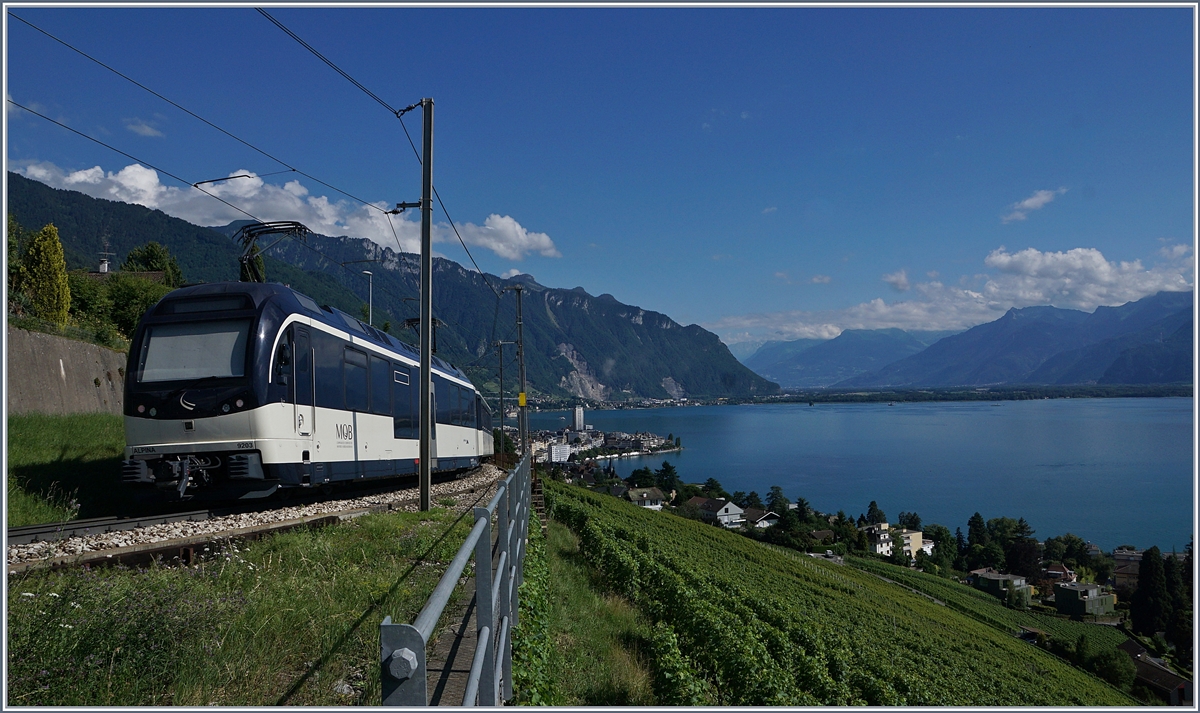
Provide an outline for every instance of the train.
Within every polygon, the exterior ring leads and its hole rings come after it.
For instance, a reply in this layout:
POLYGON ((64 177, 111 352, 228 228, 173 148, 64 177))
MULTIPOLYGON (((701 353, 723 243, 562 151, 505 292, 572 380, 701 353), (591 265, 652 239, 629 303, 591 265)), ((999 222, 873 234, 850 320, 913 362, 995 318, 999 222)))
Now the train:
MULTIPOLYGON (((135 487, 151 487, 172 498, 187 499, 200 494, 239 498, 259 498, 299 488, 328 488, 334 484, 416 474, 419 455, 419 351, 361 320, 279 283, 224 282, 188 286, 170 292, 144 314, 131 340, 124 380, 125 453, 121 481, 135 487)), ((491 412, 482 396, 464 372, 437 356, 432 357, 432 471, 459 471, 477 466, 494 453, 491 412)))

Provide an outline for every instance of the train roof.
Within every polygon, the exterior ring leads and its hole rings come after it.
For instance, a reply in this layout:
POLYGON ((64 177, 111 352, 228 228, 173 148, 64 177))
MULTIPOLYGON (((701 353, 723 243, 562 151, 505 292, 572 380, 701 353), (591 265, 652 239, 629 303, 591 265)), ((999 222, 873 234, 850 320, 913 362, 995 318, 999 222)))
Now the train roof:
MULTIPOLYGON (((241 294, 249 296, 256 310, 273 297, 290 311, 305 314, 326 325, 343 330, 419 361, 420 353, 417 348, 367 324, 347 313, 327 305, 319 305, 314 299, 280 283, 230 282, 196 284, 170 292, 163 300, 170 299, 230 294, 241 294)), ((460 369, 435 355, 431 357, 434 365, 444 371, 470 382, 469 377, 460 369)))

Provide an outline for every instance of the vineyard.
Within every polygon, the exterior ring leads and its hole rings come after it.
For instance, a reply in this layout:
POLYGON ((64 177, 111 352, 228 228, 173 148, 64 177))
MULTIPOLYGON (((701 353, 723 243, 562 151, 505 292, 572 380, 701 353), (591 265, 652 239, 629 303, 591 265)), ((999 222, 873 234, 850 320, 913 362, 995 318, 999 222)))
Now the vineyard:
POLYGON ((1021 626, 1040 630, 1050 638, 1066 645, 1073 645, 1084 634, 1093 647, 1108 649, 1115 648, 1129 638, 1115 627, 1068 620, 1041 613, 1020 611, 1005 607, 995 597, 965 585, 942 578, 869 559, 853 557, 847 559, 847 564, 870 573, 882 576, 944 602, 947 606, 1008 633, 1018 633, 1021 626))
POLYGON ((1133 698, 1051 655, 964 614, 855 569, 777 550, 715 527, 634 506, 575 487, 546 482, 546 497, 554 518, 570 527, 580 538, 580 550, 609 588, 638 607, 655 625, 646 634, 653 651, 655 694, 660 705, 881 705, 972 706, 999 705, 1137 705, 1133 698))

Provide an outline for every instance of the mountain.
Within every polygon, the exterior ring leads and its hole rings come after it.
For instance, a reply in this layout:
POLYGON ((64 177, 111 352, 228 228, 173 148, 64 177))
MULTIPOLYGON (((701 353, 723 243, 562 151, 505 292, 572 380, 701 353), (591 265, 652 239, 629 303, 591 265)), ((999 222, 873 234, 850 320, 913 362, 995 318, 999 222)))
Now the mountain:
MULTIPOLYGON (((545 287, 526 274, 507 279, 471 271, 448 259, 433 258, 433 276, 438 355, 462 367, 485 392, 496 393, 498 360, 493 342, 516 340, 514 296, 497 294, 502 288, 523 285, 523 321, 526 370, 531 394, 594 399, 740 397, 778 393, 778 387, 741 365, 716 336, 696 325, 681 326, 664 314, 621 303, 611 295, 591 296, 584 288, 564 289, 545 287)), ((93 269, 106 234, 118 264, 129 250, 153 239, 168 247, 190 281, 236 280, 238 247, 229 239, 245 220, 215 229, 195 226, 158 211, 56 189, 9 172, 9 207, 24 227, 36 229, 51 221, 58 227, 70 267, 93 269)), ((418 256, 380 248, 369 239, 312 235, 303 243, 289 238, 271 249, 266 260, 267 279, 286 283, 324 303, 357 315, 366 301, 368 284, 361 272, 373 258, 374 323, 391 322, 392 333, 415 343, 415 332, 403 328, 405 318, 417 317, 418 256)), ((505 347, 505 392, 516 390, 515 346, 505 347)))
POLYGON ((799 339, 790 341, 769 341, 764 343, 750 355, 741 361, 757 373, 763 374, 762 370, 784 361, 810 348, 828 341, 821 339, 799 339))
POLYGON ((1093 313, 1050 307, 1013 308, 997 320, 940 340, 925 350, 877 370, 837 383, 837 387, 926 387, 1010 384, 1133 383, 1166 383, 1191 380, 1190 371, 1180 379, 1178 362, 1192 363, 1191 343, 1175 336, 1191 320, 1193 292, 1164 292, 1116 307, 1100 307, 1093 313), (1157 343, 1159 347, 1143 349, 1157 343))
POLYGON ((923 332, 895 329, 845 330, 833 340, 798 340, 790 342, 775 342, 763 346, 746 364, 757 373, 787 388, 818 388, 825 387, 863 373, 872 372, 905 357, 918 353, 940 339, 956 332, 950 331, 923 332))

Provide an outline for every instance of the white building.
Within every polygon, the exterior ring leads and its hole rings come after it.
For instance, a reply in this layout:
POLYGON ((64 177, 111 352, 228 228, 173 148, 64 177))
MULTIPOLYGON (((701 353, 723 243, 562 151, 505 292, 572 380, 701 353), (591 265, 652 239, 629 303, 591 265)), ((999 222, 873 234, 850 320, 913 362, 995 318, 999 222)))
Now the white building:
POLYGON ((584 410, 582 406, 576 406, 574 409, 574 415, 573 430, 578 431, 585 431, 584 416, 584 410))
POLYGON ((550 462, 567 462, 571 452, 570 446, 566 444, 551 444, 549 448, 549 458, 550 462))

